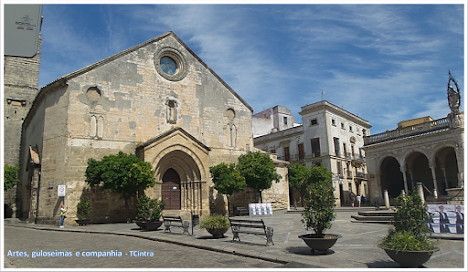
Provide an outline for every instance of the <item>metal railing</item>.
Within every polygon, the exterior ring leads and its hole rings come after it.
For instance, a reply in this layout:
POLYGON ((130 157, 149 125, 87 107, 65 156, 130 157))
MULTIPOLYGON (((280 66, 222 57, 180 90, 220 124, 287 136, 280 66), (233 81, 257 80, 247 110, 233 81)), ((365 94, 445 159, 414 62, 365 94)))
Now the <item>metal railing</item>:
POLYGON ((277 158, 280 160, 284 160, 288 161, 293 162, 297 161, 306 160, 314 158, 316 158, 328 155, 325 153, 311 153, 313 154, 308 154, 300 156, 298 155, 300 154, 290 155, 288 160, 284 157, 286 156, 278 156, 277 158))

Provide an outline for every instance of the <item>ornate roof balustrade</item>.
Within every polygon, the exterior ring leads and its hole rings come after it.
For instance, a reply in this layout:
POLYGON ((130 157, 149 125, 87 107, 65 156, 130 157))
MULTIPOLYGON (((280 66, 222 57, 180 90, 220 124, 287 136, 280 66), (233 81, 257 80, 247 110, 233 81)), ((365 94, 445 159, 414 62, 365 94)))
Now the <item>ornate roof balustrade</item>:
POLYGON ((444 118, 423 123, 393 130, 382 133, 377 134, 364 137, 364 145, 367 146, 373 144, 387 141, 407 138, 427 134, 432 133, 436 133, 448 130, 456 127, 451 120, 450 116, 445 118, 444 118))

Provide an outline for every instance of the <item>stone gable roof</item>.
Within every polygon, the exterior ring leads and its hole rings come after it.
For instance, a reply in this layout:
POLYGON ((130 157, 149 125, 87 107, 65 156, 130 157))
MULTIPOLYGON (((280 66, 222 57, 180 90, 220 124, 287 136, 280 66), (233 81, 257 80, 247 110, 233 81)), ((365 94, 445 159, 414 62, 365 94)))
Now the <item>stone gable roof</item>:
POLYGON ((127 49, 109 57, 73 72, 63 76, 57 79, 43 87, 37 96, 36 99, 40 96, 43 90, 47 89, 52 86, 59 84, 60 85, 65 84, 69 80, 96 68, 102 66, 115 60, 119 58, 135 51, 145 46, 163 39, 170 36, 174 38, 191 54, 212 74, 237 98, 253 113, 253 110, 249 104, 243 99, 206 64, 178 37, 171 31, 127 49))
POLYGON ((191 139, 194 142, 207 151, 211 151, 211 148, 207 146, 193 136, 181 127, 176 127, 163 133, 157 136, 150 139, 138 146, 137 145, 137 150, 145 149, 148 146, 159 140, 168 136, 174 133, 179 132, 191 139))

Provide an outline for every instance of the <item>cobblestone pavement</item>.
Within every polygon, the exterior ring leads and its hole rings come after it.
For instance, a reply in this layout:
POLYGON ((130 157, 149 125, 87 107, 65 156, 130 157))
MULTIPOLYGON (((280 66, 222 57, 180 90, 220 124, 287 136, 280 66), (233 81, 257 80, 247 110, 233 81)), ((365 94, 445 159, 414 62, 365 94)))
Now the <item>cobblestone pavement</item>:
POLYGON ((268 268, 279 267, 278 263, 222 253, 167 243, 132 237, 101 234, 95 234, 68 232, 57 232, 5 226, 4 233, 4 260, 5 268, 233 268, 268 268), (59 251, 70 252, 71 257, 32 257, 33 252, 54 252, 59 251), (121 252, 122 257, 87 257, 82 255, 94 252, 111 251, 121 252), (29 257, 6 257, 10 249, 12 253, 17 251, 29 253, 29 257), (155 256, 144 256, 143 252, 152 252, 155 256), (81 257, 75 257, 78 251, 81 257), (140 258, 135 256, 142 255, 140 258))
MULTIPOLYGON (((108 267, 161 267, 160 263, 166 261, 170 264, 188 260, 186 264, 179 266, 181 268, 241 268, 245 267, 311 268, 397 268, 401 267, 387 256, 385 252, 378 247, 378 241, 384 237, 392 226, 387 224, 351 223, 351 215, 356 215, 360 207, 337 212, 331 229, 325 232, 338 234, 342 236, 326 254, 313 253, 298 236, 309 232, 305 230, 301 221, 301 214, 297 212, 275 211, 273 216, 250 217, 246 216, 235 217, 241 219, 263 219, 266 225, 274 228, 273 245, 265 246, 265 239, 254 235, 241 235, 241 241, 232 241, 232 232, 228 231, 225 238, 213 239, 205 230, 195 227, 193 235, 183 235, 181 230, 176 229, 171 233, 165 233, 162 229, 155 231, 140 231, 135 224, 91 224, 87 226, 67 226, 62 230, 56 226, 27 224, 5 225, 5 230, 14 228, 17 233, 14 239, 5 233, 5 250, 10 249, 9 241, 14 241, 22 236, 21 232, 35 228, 36 237, 48 235, 54 236, 60 234, 76 234, 83 231, 86 243, 79 242, 67 251, 117 250, 125 254, 131 250, 150 251, 155 252, 163 247, 175 246, 168 256, 153 263, 148 263, 158 257, 109 257, 105 258, 87 257, 86 260, 98 260, 85 266, 74 263, 76 258, 65 258, 71 267, 90 267, 104 259, 122 262, 108 267), (95 237, 105 236, 108 242, 95 242, 95 237)), ((423 265, 427 268, 465 268, 465 244, 463 238, 458 240, 446 236, 451 239, 441 239, 437 242, 440 250, 433 255, 429 261, 423 265)), ((36 248, 39 250, 59 250, 60 240, 51 238, 36 248)), ((33 250, 26 247, 11 250, 33 250)))

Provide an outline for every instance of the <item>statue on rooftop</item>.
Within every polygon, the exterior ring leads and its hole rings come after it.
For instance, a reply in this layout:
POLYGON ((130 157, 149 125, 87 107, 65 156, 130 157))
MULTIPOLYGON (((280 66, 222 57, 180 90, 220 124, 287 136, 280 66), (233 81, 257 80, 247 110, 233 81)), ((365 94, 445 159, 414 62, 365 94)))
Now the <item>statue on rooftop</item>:
POLYGON ((447 87, 448 102, 451 110, 453 114, 459 114, 460 99, 460 95, 458 86, 456 80, 454 79, 449 70, 449 79, 447 87), (455 86, 455 88, 450 84, 452 81, 455 86))

